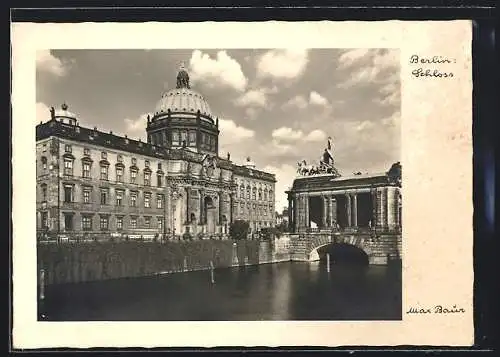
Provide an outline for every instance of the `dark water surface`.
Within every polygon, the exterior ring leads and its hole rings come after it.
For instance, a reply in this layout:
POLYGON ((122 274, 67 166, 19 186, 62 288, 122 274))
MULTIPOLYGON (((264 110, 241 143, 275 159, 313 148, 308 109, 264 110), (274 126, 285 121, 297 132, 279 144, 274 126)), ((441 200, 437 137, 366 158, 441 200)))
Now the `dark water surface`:
POLYGON ((40 308, 44 320, 77 321, 105 320, 109 321, 198 320, 400 320, 402 316, 401 267, 371 266, 367 267, 332 265, 329 270, 324 262, 288 262, 282 263, 221 269, 214 272, 215 284, 211 284, 210 271, 187 272, 151 277, 124 279, 47 287, 44 301, 40 308))

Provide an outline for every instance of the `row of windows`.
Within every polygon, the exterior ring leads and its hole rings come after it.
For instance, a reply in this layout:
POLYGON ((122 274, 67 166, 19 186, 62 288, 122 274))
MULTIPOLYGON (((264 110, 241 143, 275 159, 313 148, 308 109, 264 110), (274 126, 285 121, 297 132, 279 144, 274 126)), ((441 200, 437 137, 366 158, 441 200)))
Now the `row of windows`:
MULTIPOLYGON (((72 153, 72 145, 68 144, 65 144, 65 153, 72 153)), ((103 160, 107 160, 108 156, 108 152, 102 151, 101 154, 101 159, 103 160)), ((119 163, 123 163, 123 155, 119 154, 117 154, 117 162, 119 163)), ((84 148, 84 156, 89 157, 90 157, 90 149, 88 148, 84 148)), ((136 165, 137 163, 137 158, 132 157, 131 160, 131 165, 136 165)), ((149 168, 150 166, 150 162, 149 160, 145 160, 145 167, 149 168)), ((45 142, 42 147, 43 147, 43 152, 46 152, 47 148, 47 144, 45 142)), ((157 166, 158 170, 162 170, 162 164, 158 162, 157 166)), ((42 157, 42 162, 48 160, 44 157, 42 157)))
MULTIPOLYGON (((128 229, 146 228, 144 229, 156 228, 161 232, 163 228, 163 217, 159 216, 154 219, 150 216, 145 216, 142 218, 138 216, 132 216, 128 217, 122 216, 115 216, 115 225, 114 229, 121 230, 125 228, 125 222, 128 222, 128 229)), ((81 229, 85 231, 89 231, 93 230, 93 219, 92 215, 81 214, 81 229)), ((64 213, 65 230, 70 231, 74 230, 74 213, 64 213)), ((110 215, 99 215, 99 230, 110 230, 110 215)), ((42 212, 42 228, 47 227, 47 214, 42 212)))
POLYGON ((239 214, 242 215, 249 214, 253 213, 259 215, 267 216, 268 212, 271 216, 272 215, 273 209, 273 204, 268 204, 270 205, 264 204, 256 205, 255 202, 252 206, 251 204, 247 202, 246 205, 242 202, 239 205, 239 214))
MULTIPOLYGON (((110 197, 110 188, 101 188, 99 192, 99 203, 102 205, 109 205, 113 204, 117 206, 125 206, 126 196, 125 190, 119 189, 115 189, 115 198, 114 202, 111 202, 110 197)), ((77 202, 74 192, 75 192, 75 187, 71 184, 66 184, 64 187, 64 203, 72 203, 77 202)), ((92 188, 84 186, 82 192, 82 196, 81 203, 93 203, 92 188)), ((137 207, 138 203, 139 191, 130 191, 128 199, 129 205, 131 207, 137 207)), ((153 194, 146 192, 143 195, 143 203, 145 208, 152 208, 153 200, 153 194)), ((161 210, 164 206, 164 194, 156 194, 156 208, 161 210)), ((42 201, 46 201, 47 189, 46 185, 42 185, 42 201)))
MULTIPOLYGON (((64 168, 63 173, 67 176, 74 176, 74 169, 73 160, 65 157, 64 162, 64 168)), ((82 178, 91 178, 92 163, 85 160, 82 164, 82 178)), ((109 165, 100 165, 100 179, 108 182, 110 177, 109 172, 109 165)), ((115 168, 115 178, 116 182, 124 182, 125 178, 124 172, 125 172, 124 168, 119 166, 115 168)), ((143 185, 147 186, 151 186, 152 182, 152 173, 146 170, 143 174, 143 185)), ((137 177, 138 175, 138 170, 130 169, 129 174, 129 182, 133 184, 139 184, 137 177)), ((157 180, 156 181, 157 187, 163 187, 163 174, 159 172, 156 176, 157 180)), ((47 161, 45 157, 42 157, 42 169, 47 170, 47 161)))
POLYGON ((246 199, 258 200, 271 201, 273 200, 273 192, 270 188, 269 192, 266 188, 263 191, 260 187, 257 191, 257 188, 255 187, 254 186, 252 190, 248 185, 245 189, 244 185, 240 185, 240 198, 244 199, 246 196, 246 199))

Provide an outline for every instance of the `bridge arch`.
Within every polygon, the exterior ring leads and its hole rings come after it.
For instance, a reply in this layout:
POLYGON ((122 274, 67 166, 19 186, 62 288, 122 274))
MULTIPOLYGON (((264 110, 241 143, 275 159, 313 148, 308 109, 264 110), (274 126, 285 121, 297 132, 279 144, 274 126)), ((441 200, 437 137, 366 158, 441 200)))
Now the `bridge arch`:
POLYGON ((354 236, 348 237, 331 235, 327 235, 315 238, 312 239, 308 250, 309 252, 307 256, 309 261, 316 261, 320 260, 320 250, 328 246, 338 246, 342 245, 347 246, 351 246, 360 250, 366 255, 369 260, 372 255, 372 252, 370 248, 369 242, 369 238, 354 236))

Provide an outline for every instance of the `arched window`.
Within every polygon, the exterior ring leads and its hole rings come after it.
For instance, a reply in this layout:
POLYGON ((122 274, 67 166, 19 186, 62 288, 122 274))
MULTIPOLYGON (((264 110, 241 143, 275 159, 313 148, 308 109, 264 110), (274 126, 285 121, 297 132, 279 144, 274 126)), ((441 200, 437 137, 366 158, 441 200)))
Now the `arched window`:
POLYGON ((261 200, 262 200, 262 189, 259 188, 258 195, 258 199, 261 200))
POLYGON ((255 200, 256 200, 256 194, 257 190, 256 187, 253 187, 252 194, 252 199, 255 200))
POLYGON ((42 156, 41 159, 42 165, 42 169, 45 170, 47 169, 47 158, 44 156, 42 156))
POLYGON ((268 198, 268 192, 266 187, 264 190, 264 200, 267 200, 268 198))
POLYGON ((240 187, 240 198, 244 198, 245 196, 245 189, 243 183, 240 187))
POLYGON ((247 192, 246 191, 247 195, 247 199, 250 199, 251 191, 250 186, 247 186, 246 190, 247 192))

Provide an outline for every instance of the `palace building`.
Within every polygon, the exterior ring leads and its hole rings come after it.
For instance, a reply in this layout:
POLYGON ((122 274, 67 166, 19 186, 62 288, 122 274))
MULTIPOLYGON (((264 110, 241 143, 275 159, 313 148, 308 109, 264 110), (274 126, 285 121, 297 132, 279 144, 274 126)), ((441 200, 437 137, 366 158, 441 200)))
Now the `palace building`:
POLYGON ((51 107, 50 120, 36 126, 37 231, 45 236, 80 236, 84 237, 118 235, 133 237, 153 237, 178 238, 187 233, 195 237, 216 236, 227 239, 230 223, 237 219, 248 221, 253 232, 275 224, 275 175, 257 169, 249 157, 243 166, 232 162, 228 153, 226 158, 219 157, 219 131, 219 120, 212 112, 204 97, 190 88, 188 73, 183 67, 178 71, 176 88, 163 93, 152 116, 147 117, 147 142, 80 126, 76 115, 64 103, 58 111, 51 107))

